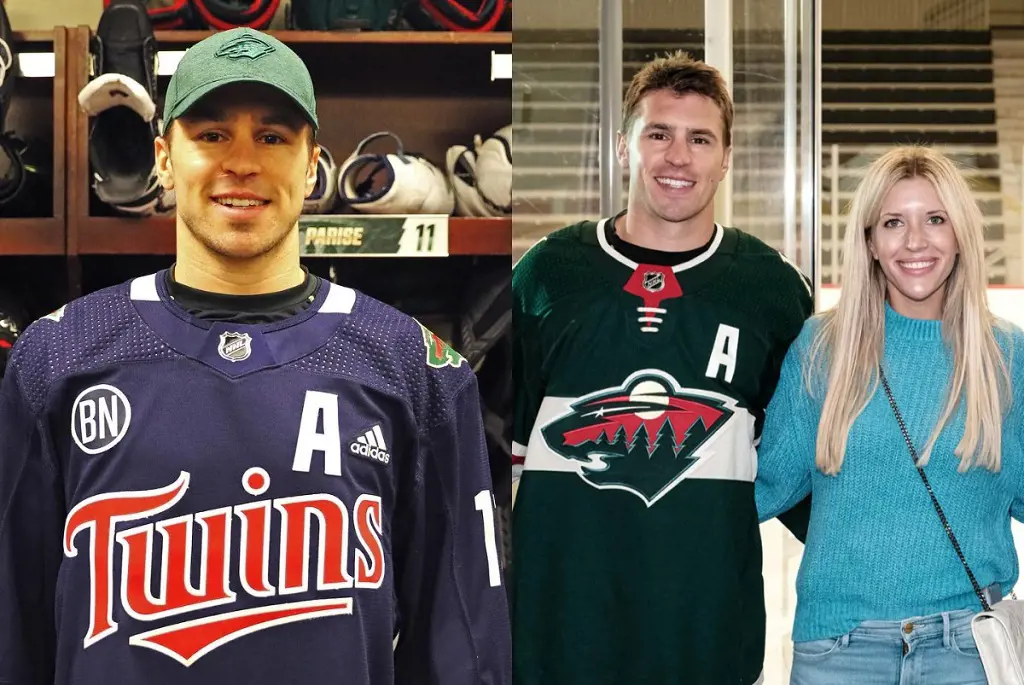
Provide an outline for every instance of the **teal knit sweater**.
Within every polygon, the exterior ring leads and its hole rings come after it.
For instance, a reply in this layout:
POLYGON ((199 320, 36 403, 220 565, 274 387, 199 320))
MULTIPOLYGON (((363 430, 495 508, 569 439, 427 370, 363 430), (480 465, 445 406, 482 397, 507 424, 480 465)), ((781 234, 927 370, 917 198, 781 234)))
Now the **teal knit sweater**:
MULTIPOLYGON (((823 397, 810 397, 800 371, 819 321, 812 318, 791 347, 783 365, 780 381, 769 407, 759 450, 756 497, 761 522, 789 509, 811 492, 812 509, 805 548, 796 584, 798 600, 792 639, 796 642, 842 636, 864 620, 897 620, 962 609, 982 608, 933 507, 881 386, 852 426, 843 465, 837 476, 826 476, 815 468, 815 444, 823 397)), ((1014 401, 1004 422, 1001 471, 996 473, 976 467, 962 474, 954 450, 963 432, 963 409, 954 415, 935 446, 925 471, 981 587, 998 581, 1007 595, 1018 579, 1018 562, 1011 531, 1011 517, 1024 520, 1024 333, 1016 329, 997 338, 1009 364, 1014 401)), ((945 388, 952 372, 952 355, 941 337, 941 322, 906 318, 886 305, 884 369, 916 449, 922 450, 945 403, 945 388)))

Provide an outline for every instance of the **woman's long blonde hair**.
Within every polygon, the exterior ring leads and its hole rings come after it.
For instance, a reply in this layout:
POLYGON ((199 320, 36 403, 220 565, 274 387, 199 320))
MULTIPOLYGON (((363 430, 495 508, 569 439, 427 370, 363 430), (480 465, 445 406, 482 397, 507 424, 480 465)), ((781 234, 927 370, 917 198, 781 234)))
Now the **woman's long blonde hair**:
POLYGON ((940 432, 961 401, 965 398, 966 416, 963 436, 954 453, 961 459, 961 472, 973 463, 997 472, 1000 468, 1001 426, 1009 385, 1009 375, 993 331, 998 322, 988 308, 982 215, 967 184, 950 159, 938 152, 923 146, 896 147, 870 165, 851 202, 844 243, 841 296, 836 306, 820 316, 823 322, 813 338, 806 368, 807 390, 814 392, 826 372, 828 380, 816 443, 816 465, 825 474, 836 475, 842 465, 851 426, 879 386, 878 369, 884 351, 884 328, 887 282, 884 274, 868 249, 867 232, 879 221, 882 204, 895 183, 906 178, 925 178, 933 185, 951 221, 959 252, 944 293, 942 316, 943 338, 952 350, 954 369, 948 390, 949 399, 925 447, 917 446, 922 464, 926 464, 940 432))

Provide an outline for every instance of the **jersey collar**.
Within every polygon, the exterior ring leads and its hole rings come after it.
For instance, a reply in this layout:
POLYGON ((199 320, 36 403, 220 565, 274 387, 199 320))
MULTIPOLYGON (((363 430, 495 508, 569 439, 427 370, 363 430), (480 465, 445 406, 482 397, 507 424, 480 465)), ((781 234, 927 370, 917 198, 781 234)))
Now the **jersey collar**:
MULTIPOLYGON (((609 256, 633 270, 637 269, 640 264, 628 258, 612 246, 608 241, 605 232, 606 225, 617 217, 604 218, 596 223, 596 237, 600 246, 609 256)), ((714 226, 715 233, 709 249, 694 258, 672 266, 672 271, 676 273, 682 272, 697 266, 705 262, 715 254, 722 242, 724 235, 724 229, 716 222, 714 226)))
POLYGON ((324 280, 314 300, 306 310, 284 320, 266 324, 227 323, 200 319, 191 315, 170 299, 163 271, 134 279, 129 283, 129 297, 134 308, 149 328, 170 347, 183 355, 213 368, 230 377, 237 377, 263 369, 283 365, 307 355, 325 344, 341 324, 358 306, 357 291, 324 280))

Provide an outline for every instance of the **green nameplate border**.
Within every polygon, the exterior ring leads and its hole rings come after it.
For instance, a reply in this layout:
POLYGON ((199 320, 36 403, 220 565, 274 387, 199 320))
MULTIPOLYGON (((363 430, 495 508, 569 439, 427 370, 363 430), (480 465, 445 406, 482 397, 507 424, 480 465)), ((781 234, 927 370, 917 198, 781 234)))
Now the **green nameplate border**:
POLYGON ((300 256, 312 257, 348 256, 377 257, 449 257, 448 235, 449 227, 449 215, 303 215, 299 221, 300 256))

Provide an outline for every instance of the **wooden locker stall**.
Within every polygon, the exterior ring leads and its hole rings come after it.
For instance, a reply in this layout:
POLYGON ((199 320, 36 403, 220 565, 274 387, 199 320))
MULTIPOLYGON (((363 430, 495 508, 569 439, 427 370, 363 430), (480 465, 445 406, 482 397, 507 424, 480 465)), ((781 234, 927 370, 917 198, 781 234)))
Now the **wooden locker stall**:
POLYGON ((67 29, 59 27, 49 31, 15 32, 12 49, 18 57, 12 67, 15 81, 3 132, 13 133, 31 146, 30 163, 39 166, 32 193, 23 193, 16 204, 0 208, 0 290, 17 301, 25 316, 34 318, 51 310, 62 302, 67 290, 65 264, 66 186, 67 46, 67 29))
MULTIPOLYGON (((270 31, 304 58, 313 78, 321 127, 317 142, 329 149, 339 165, 365 136, 380 131, 392 131, 402 139, 406 150, 421 153, 442 169, 448 146, 471 143, 475 134, 487 135, 511 122, 511 81, 491 78, 492 52, 510 52, 511 33, 389 32, 336 32, 270 31)), ((89 27, 69 28, 68 127, 68 194, 67 250, 74 296, 171 264, 174 247, 174 216, 143 218, 120 216, 97 201, 91 189, 88 150, 88 118, 75 99, 90 78, 89 27)), ((447 218, 448 256, 409 254, 363 257, 358 254, 340 256, 304 255, 303 261, 311 271, 358 288, 398 306, 429 291, 457 298, 473 269, 510 268, 511 219, 447 218)), ((160 69, 158 112, 162 112, 162 99, 176 55, 212 33, 207 31, 156 31, 156 38, 166 66, 160 69)), ((373 215, 348 215, 364 220, 367 234, 375 229, 373 215)), ((376 141, 373 146, 386 146, 389 141, 376 141)))

